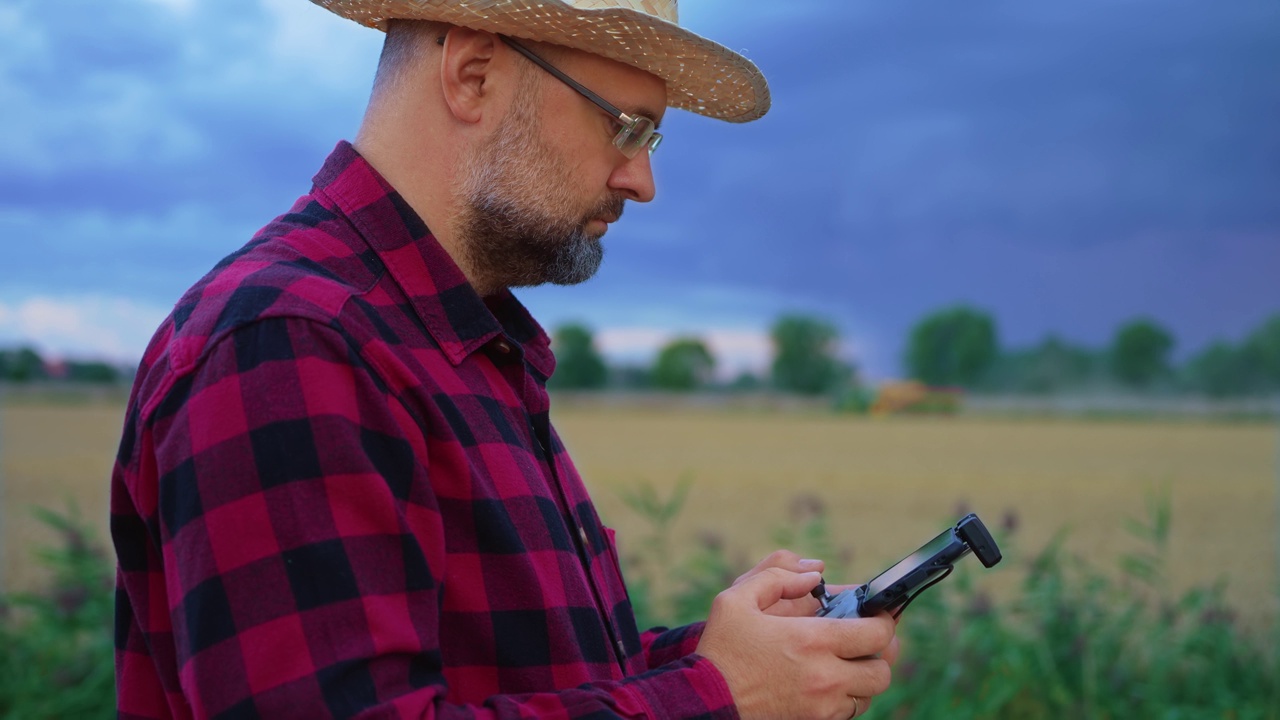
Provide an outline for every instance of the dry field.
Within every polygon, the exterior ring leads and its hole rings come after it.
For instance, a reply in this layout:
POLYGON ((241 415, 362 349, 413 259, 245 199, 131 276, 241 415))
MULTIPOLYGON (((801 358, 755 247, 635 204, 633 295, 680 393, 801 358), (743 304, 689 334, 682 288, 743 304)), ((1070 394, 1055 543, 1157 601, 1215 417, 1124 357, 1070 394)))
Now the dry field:
MULTIPOLYGON (((1273 622, 1278 609, 1277 432, 1275 425, 910 419, 884 421, 797 413, 566 407, 556 412, 556 425, 595 495, 606 522, 618 528, 624 553, 648 528, 621 500, 621 493, 647 481, 666 494, 682 475, 694 478, 688 506, 675 525, 676 548, 709 533, 719 536, 743 563, 771 549, 773 532, 790 522, 796 498, 819 497, 839 545, 850 550, 852 577, 831 580, 859 581, 935 534, 965 504, 997 528, 1006 514, 1017 515, 1016 533, 995 532, 1010 552, 1010 569, 989 576, 997 590, 1016 581, 1016 566, 1061 528, 1069 528, 1067 547, 1107 569, 1136 545, 1124 528, 1125 517, 1143 517, 1146 497, 1166 486, 1172 495, 1171 590, 1225 578, 1242 614, 1255 621, 1273 622)), ((72 499, 106 542, 107 486, 123 409, 118 403, 37 404, 23 400, 0 408, 0 588, 29 588, 42 577, 30 561, 30 546, 52 540, 26 509, 33 504, 61 508, 72 499)))
MULTIPOLYGON (((1148 496, 1167 486, 1172 499, 1170 590, 1226 578, 1241 614, 1254 621, 1273 622, 1279 607, 1277 503, 1277 428, 1273 425, 906 419, 880 420, 812 415, 682 413, 592 409, 561 411, 556 425, 594 493, 606 522, 617 526, 622 545, 647 529, 621 498, 621 492, 648 481, 667 494, 686 473, 695 481, 675 531, 680 542, 696 542, 699 534, 714 533, 752 562, 771 549, 774 531, 790 522, 798 497, 820 497, 836 541, 851 552, 852 577, 835 580, 864 581, 935 534, 964 506, 980 514, 1007 548, 1013 569, 1066 527, 1068 549, 1113 570, 1120 555, 1140 547, 1125 529, 1125 517, 1144 518, 1148 496), (1009 512, 1017 517, 1017 530, 1012 536, 997 529, 1009 512)), ((1019 573, 1006 570, 989 578, 997 589, 1014 585, 1019 573)))

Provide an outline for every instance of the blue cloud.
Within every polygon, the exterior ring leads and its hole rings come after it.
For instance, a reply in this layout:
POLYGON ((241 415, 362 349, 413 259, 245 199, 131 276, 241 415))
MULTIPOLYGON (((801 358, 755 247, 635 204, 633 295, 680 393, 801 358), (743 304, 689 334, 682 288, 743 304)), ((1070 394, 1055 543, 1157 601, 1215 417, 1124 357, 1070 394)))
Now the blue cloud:
MULTIPOLYGON (((150 300, 174 298, 221 256, 239 246, 259 227, 308 189, 310 175, 337 139, 352 132, 361 112, 356 101, 368 83, 335 88, 334 73, 321 74, 322 64, 305 56, 280 56, 281 18, 256 0, 193 1, 188 11, 151 0, 118 0, 110 4, 46 0, 21 2, 11 9, 17 20, 2 27, 0 59, 0 96, 13 111, 0 115, 0 133, 18 140, 0 149, 0 236, 10 239, 13 250, 0 271, 0 283, 15 285, 141 293, 150 300)), ((359 54, 370 74, 376 58, 377 33, 334 22, 334 27, 352 31, 345 47, 327 47, 329 54, 359 54)), ((324 15, 320 9, 299 2, 298 11, 324 15)))

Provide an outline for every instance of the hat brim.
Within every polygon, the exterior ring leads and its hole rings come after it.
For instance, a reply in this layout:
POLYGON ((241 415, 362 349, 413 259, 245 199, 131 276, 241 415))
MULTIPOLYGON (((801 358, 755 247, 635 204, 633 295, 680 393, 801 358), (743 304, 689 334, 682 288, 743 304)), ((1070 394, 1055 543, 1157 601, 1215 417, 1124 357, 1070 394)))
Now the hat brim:
POLYGON ((655 16, 624 8, 578 9, 557 0, 497 0, 469 3, 447 0, 311 0, 339 15, 370 27, 385 30, 388 19, 411 19, 441 22, 585 51, 642 69, 664 80, 668 89, 668 105, 713 118, 740 123, 758 119, 768 111, 771 102, 768 84, 759 69, 749 60, 723 46, 655 16))

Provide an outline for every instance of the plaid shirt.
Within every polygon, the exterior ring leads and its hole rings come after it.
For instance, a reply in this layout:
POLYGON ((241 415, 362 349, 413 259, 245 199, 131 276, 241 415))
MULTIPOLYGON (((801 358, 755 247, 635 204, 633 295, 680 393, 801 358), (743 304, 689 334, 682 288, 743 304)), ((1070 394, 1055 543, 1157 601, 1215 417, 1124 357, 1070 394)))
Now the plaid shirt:
POLYGON ((313 190, 191 289, 158 331, 140 366, 112 482, 112 533, 119 561, 116 642, 118 713, 123 718, 196 717, 557 717, 737 717, 724 679, 709 661, 693 653, 701 627, 638 633, 614 546, 550 421, 545 381, 555 367, 547 336, 509 292, 482 299, 404 200, 347 144, 341 142, 317 176, 313 190))

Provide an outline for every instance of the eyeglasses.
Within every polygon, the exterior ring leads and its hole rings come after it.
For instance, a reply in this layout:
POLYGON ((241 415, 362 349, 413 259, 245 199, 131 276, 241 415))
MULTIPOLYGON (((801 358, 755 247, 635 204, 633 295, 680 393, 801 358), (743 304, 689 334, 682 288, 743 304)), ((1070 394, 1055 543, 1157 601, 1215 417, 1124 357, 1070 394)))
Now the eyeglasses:
POLYGON ((524 56, 575 90, 614 118, 621 126, 613 141, 614 146, 628 158, 633 158, 644 148, 652 155, 661 142, 663 136, 656 131, 656 123, 649 118, 641 115, 628 115, 577 82, 528 49, 510 38, 500 35, 503 41, 524 56))

